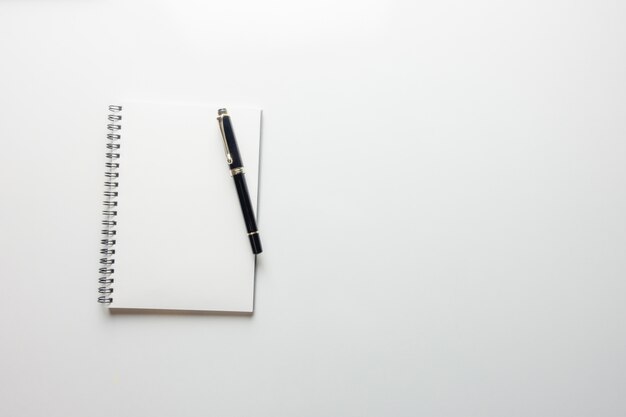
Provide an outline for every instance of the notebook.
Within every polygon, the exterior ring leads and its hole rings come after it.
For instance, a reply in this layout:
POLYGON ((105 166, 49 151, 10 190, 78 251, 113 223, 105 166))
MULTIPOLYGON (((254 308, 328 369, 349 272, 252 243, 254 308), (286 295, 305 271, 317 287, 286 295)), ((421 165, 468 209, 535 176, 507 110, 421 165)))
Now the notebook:
MULTIPOLYGON (((99 277, 99 301, 114 309, 148 309, 253 312, 255 256, 252 254, 235 188, 227 164, 217 119, 218 106, 133 102, 124 102, 109 106, 103 220, 99 277)), ((245 167, 250 195, 256 213, 257 207, 261 110, 228 107, 245 167)))

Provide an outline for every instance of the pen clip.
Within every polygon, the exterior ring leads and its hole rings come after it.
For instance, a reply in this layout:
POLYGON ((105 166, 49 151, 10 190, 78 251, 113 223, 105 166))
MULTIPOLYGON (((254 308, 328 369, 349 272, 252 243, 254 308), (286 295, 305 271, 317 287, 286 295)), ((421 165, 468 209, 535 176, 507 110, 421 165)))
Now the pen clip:
POLYGON ((232 164, 233 160, 231 156, 230 152, 226 138, 223 122, 223 118, 228 115, 226 111, 226 109, 222 109, 218 110, 218 116, 217 118, 219 125, 223 141, 226 158, 229 165, 232 164))

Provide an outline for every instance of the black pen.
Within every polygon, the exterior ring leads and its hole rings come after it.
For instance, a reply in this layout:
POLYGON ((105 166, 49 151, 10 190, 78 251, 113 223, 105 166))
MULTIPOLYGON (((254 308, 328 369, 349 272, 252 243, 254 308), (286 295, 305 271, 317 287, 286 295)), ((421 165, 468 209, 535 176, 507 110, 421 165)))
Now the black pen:
POLYGON ((226 109, 223 108, 218 110, 218 115, 217 119, 220 127, 226 155, 227 162, 229 166, 231 175, 233 177, 250 242, 252 248, 252 252, 256 255, 262 252, 262 248, 252 205, 249 194, 245 177, 243 163, 239 151, 236 140, 231 121, 226 109))

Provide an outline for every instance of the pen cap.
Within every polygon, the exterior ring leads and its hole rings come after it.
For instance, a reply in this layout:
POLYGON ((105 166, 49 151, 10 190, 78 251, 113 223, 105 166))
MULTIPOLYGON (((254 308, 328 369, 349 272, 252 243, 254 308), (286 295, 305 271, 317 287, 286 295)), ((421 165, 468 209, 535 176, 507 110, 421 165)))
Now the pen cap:
POLYGON ((234 131, 231 121, 230 116, 225 115, 222 120, 225 137, 226 142, 231 155, 232 161, 229 165, 231 169, 237 168, 243 166, 243 164, 239 151, 234 131))
POLYGON ((262 248, 260 238, 258 233, 256 233, 248 236, 251 244, 252 250, 255 255, 260 253, 262 252, 262 248))

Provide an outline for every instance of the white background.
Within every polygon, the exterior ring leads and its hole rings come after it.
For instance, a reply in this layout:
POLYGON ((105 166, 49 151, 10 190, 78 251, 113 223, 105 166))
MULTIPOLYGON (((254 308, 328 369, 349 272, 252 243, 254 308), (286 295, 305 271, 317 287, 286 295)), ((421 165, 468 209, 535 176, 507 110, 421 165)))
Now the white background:
POLYGON ((0 415, 13 416, 620 416, 626 415, 626 218, 626 118, 626 4, 619 1, 274 1, 1 1, 0 6, 0 156, 1 190, 0 415), (95 302, 107 103, 119 98, 200 102, 264 108, 259 224, 266 253, 259 257, 254 316, 150 314, 111 315, 95 302))

